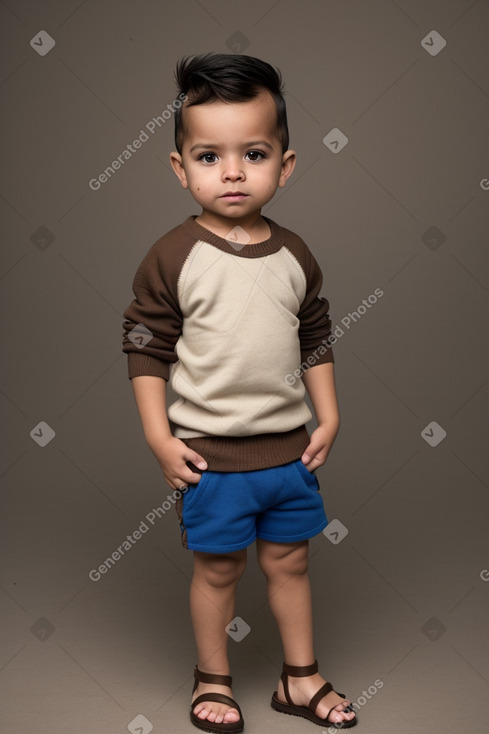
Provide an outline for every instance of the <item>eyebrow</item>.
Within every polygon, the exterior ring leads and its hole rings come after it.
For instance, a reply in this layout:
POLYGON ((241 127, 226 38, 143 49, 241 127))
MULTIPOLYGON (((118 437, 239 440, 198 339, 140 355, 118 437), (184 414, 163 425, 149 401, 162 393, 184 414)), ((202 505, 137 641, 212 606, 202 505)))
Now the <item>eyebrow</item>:
MULTIPOLYGON (((207 144, 199 143, 191 147, 190 153, 199 148, 204 149, 218 149, 219 145, 211 143, 207 144)), ((261 146, 269 148, 270 150, 274 150, 273 149, 272 145, 265 141, 254 141, 244 144, 246 148, 257 146, 261 146)))

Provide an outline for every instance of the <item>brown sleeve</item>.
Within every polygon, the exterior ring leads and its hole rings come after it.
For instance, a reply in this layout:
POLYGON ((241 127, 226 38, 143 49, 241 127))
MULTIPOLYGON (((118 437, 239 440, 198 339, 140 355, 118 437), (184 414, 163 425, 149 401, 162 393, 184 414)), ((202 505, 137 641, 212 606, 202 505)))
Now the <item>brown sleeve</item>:
POLYGON ((329 343, 325 343, 331 335, 331 321, 329 317, 329 303, 327 299, 319 296, 323 282, 323 277, 319 265, 308 248, 304 244, 303 265, 307 281, 307 288, 305 297, 301 305, 298 317, 300 321, 299 334, 301 349, 301 362, 307 360, 319 346, 323 345, 328 350, 323 354, 314 354, 314 364, 320 364, 334 361, 333 351, 329 343))
POLYGON ((124 312, 123 352, 128 353, 128 379, 141 375, 151 375, 161 377, 168 381, 170 374, 170 365, 178 360, 175 350, 175 345, 182 331, 182 323, 183 319, 178 300, 177 287, 177 279, 186 256, 193 243, 181 231, 179 227, 158 240, 150 249, 138 268, 133 281, 133 290, 135 298, 124 312))

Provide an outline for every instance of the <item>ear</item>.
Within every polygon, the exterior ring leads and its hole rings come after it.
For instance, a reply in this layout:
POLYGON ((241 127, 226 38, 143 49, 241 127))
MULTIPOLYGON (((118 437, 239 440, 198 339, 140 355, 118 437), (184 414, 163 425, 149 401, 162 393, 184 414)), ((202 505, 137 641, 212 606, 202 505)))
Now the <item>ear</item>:
POLYGON ((171 165, 183 188, 188 188, 188 184, 183 163, 182 156, 177 152, 174 151, 170 153, 170 161, 171 165))
POLYGON ((283 154, 282 161, 282 165, 281 172, 278 185, 280 187, 284 187, 288 179, 292 173, 295 167, 296 161, 296 153, 292 150, 288 150, 283 154))

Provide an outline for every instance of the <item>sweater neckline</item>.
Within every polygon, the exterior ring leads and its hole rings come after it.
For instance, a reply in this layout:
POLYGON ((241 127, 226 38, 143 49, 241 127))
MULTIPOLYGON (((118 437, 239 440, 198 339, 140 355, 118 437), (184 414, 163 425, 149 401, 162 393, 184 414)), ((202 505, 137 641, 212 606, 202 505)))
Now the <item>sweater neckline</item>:
POLYGON ((275 222, 262 214, 263 219, 267 222, 270 228, 270 237, 266 240, 248 245, 236 245, 205 228, 200 224, 196 222, 197 215, 191 215, 184 221, 183 225, 189 232, 199 240, 209 243, 230 254, 241 257, 261 257, 278 251, 283 245, 283 239, 280 226, 275 222))

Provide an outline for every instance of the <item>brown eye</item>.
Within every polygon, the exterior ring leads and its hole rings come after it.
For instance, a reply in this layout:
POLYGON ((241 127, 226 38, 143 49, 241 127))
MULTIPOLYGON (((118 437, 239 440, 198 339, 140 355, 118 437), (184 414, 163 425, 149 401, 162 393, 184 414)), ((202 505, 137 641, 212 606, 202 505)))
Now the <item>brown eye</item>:
POLYGON ((198 160, 203 160, 207 163, 211 163, 215 162, 216 155, 213 153, 209 152, 201 155, 198 160), (209 160, 209 157, 213 159, 214 160, 209 160))
POLYGON ((253 150, 254 151, 249 151, 247 155, 252 162, 255 162, 266 157, 264 155, 263 153, 259 151, 253 150))

